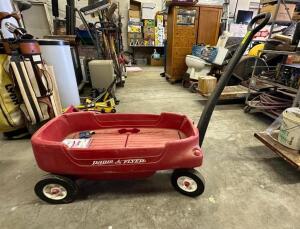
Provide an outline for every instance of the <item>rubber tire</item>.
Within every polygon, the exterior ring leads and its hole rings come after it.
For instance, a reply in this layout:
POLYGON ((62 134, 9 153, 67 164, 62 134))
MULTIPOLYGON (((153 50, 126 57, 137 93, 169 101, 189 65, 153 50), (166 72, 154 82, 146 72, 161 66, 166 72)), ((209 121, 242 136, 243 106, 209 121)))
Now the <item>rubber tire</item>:
POLYGON ((191 84, 190 78, 190 74, 186 73, 184 73, 182 81, 182 84, 183 88, 190 88, 191 84))
POLYGON ((251 107, 247 105, 243 108, 245 114, 246 113, 250 113, 251 111, 251 107))
POLYGON ((78 193, 79 189, 76 183, 76 182, 69 178, 63 176, 53 175, 47 175, 36 184, 34 190, 36 195, 42 200, 48 203, 53 204, 65 204, 73 202, 75 200, 78 193), (64 198, 60 200, 53 200, 45 196, 43 192, 43 189, 45 185, 51 184, 52 183, 59 184, 63 186, 66 190, 68 195, 64 198))
POLYGON ((116 113, 116 109, 112 109, 111 112, 112 113, 116 113))
POLYGON ((204 178, 197 170, 193 169, 178 169, 173 171, 171 178, 171 182, 175 190, 184 195, 191 197, 196 197, 200 195, 204 192, 205 188, 205 180, 204 178), (194 180, 197 184, 197 189, 193 192, 187 192, 183 190, 179 187, 177 183, 177 179, 182 176, 186 176, 194 180))

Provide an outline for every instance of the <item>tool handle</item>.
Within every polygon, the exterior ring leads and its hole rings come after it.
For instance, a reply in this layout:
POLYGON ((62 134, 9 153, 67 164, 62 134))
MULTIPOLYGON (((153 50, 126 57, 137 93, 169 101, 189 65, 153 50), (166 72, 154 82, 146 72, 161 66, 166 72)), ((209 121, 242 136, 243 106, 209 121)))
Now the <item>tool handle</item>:
POLYGON ((256 15, 250 22, 248 25, 247 30, 250 31, 255 34, 261 30, 269 21, 271 17, 271 13, 264 13, 262 14, 256 15), (257 24, 257 26, 253 28, 254 24, 257 24), (261 20, 263 21, 260 21, 261 20))

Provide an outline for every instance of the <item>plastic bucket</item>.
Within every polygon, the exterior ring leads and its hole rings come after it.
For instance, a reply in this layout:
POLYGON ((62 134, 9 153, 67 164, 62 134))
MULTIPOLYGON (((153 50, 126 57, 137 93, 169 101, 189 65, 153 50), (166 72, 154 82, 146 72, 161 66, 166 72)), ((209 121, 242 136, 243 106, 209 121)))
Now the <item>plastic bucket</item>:
POLYGON ((283 113, 283 119, 278 137, 278 141, 285 146, 292 149, 299 150, 300 150, 300 109, 298 108, 287 108, 283 113))

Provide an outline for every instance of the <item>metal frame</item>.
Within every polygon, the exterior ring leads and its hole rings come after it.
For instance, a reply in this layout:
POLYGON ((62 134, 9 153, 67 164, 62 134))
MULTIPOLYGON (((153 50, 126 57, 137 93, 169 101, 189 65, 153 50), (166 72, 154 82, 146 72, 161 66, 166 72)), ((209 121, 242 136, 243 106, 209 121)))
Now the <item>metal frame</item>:
MULTIPOLYGON (((36 5, 43 5, 44 7, 45 14, 48 22, 50 34, 52 35, 54 31, 53 22, 52 24, 52 19, 49 13, 47 4, 46 2, 38 1, 29 1, 33 6, 36 5)), ((19 22, 21 25, 21 27, 25 28, 25 24, 23 20, 23 17, 19 22)), ((15 3, 13 3, 13 7, 18 10, 17 4, 15 3)))
MULTIPOLYGON (((277 2, 276 12, 274 18, 275 19, 277 18, 278 11, 280 6, 280 4, 284 4, 285 7, 288 15, 292 23, 293 23, 291 16, 286 5, 288 3, 292 3, 297 1, 293 0, 268 0, 261 2, 260 6, 262 4, 277 2)), ((256 68, 258 68, 261 66, 257 66, 257 60, 256 60, 254 65, 248 88, 248 93, 246 97, 246 109, 248 105, 248 101, 251 94, 251 86, 254 84, 250 82, 254 82, 256 80, 255 77, 255 72, 256 68)), ((258 52, 263 53, 277 54, 288 55, 300 55, 299 53, 295 52, 280 51, 272 50, 261 50, 258 52)), ((297 106, 298 103, 299 105, 300 99, 300 87, 299 87, 293 103, 293 106, 297 106)), ((276 20, 274 20, 273 20, 270 31, 269 38, 271 37, 274 26, 276 24, 276 20)), ((274 85, 271 81, 270 84, 276 86, 274 87, 278 87, 278 85, 274 85)), ((284 87, 284 86, 285 85, 281 86, 284 87)), ((271 67, 273 66, 268 66, 271 67)))

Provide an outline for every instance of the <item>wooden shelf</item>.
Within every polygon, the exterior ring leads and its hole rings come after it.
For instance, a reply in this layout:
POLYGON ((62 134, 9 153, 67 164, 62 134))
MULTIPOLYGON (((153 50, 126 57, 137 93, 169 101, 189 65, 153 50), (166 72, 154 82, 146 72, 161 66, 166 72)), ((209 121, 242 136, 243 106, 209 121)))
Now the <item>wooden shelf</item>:
POLYGON ((279 83, 274 82, 270 80, 264 79, 262 79, 258 77, 253 77, 257 80, 258 80, 263 83, 271 85, 275 87, 287 90, 292 92, 297 93, 298 89, 293 88, 283 85, 279 83))
POLYGON ((271 50, 262 50, 259 52, 263 53, 270 54, 287 55, 300 55, 300 53, 298 52, 283 51, 271 50))
POLYGON ((275 133, 271 135, 265 132, 258 132, 260 133, 255 133, 254 136, 259 140, 266 146, 285 160, 299 170, 300 168, 300 152, 296 150, 291 149, 281 144, 276 140, 278 136, 278 133, 275 133))
MULTIPOLYGON (((246 98, 246 97, 248 93, 249 92, 247 87, 241 85, 238 85, 234 86, 226 86, 220 96, 219 100, 224 100, 241 99, 246 98)), ((210 97, 211 93, 208 94, 204 94, 199 91, 199 94, 206 98, 210 97)), ((255 93, 255 91, 251 90, 250 93, 255 93)))
POLYGON ((164 4, 168 7, 173 6, 192 6, 196 4, 197 2, 198 4, 198 0, 196 0, 192 2, 178 2, 168 1, 164 4))

